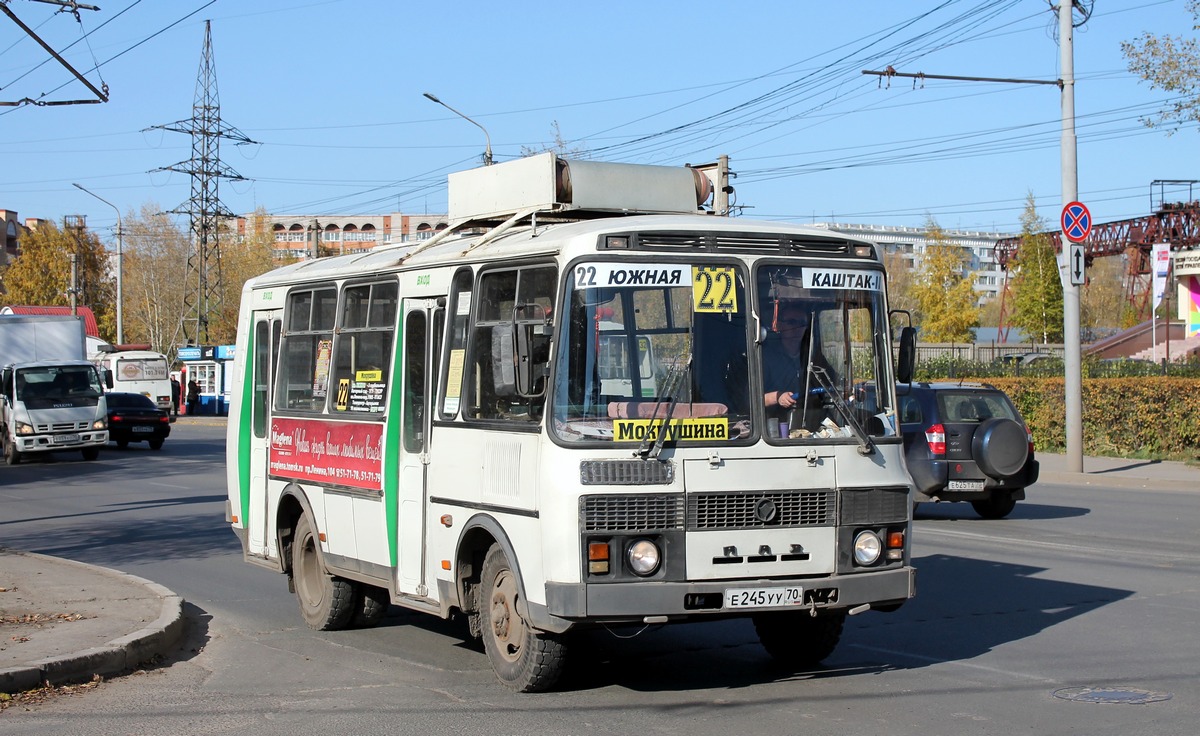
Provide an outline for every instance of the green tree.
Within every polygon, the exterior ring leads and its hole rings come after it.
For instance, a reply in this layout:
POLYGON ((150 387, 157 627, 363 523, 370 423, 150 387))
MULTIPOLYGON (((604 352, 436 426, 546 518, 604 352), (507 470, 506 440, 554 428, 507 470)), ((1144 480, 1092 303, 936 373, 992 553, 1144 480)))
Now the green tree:
MULTIPOLYGON (((1144 33, 1135 40, 1121 43, 1121 47, 1130 71, 1149 83, 1152 89, 1159 89, 1172 94, 1154 118, 1144 118, 1143 122, 1152 127, 1167 127, 1169 135, 1188 122, 1200 122, 1200 47, 1195 39, 1166 35, 1160 36, 1144 33)), ((1200 0, 1189 0, 1186 5, 1193 18, 1192 31, 1200 30, 1200 0)))
POLYGON ((1038 216, 1033 195, 1029 192, 1025 209, 1021 215, 1022 229, 1018 249, 1009 267, 1015 275, 1012 282, 1013 304, 1009 325, 1020 328, 1033 340, 1044 344, 1063 342, 1063 290, 1056 256, 1051 238, 1046 234, 1046 222, 1038 216))
POLYGON ((132 343, 148 343, 154 351, 163 353, 173 360, 181 338, 180 323, 184 308, 186 266, 188 254, 188 236, 156 204, 146 203, 138 215, 128 214, 125 218, 125 259, 123 283, 123 327, 126 341, 132 343))
POLYGON ((977 295, 973 287, 974 273, 967 269, 968 254, 965 248, 952 243, 941 227, 930 217, 927 222, 927 243, 912 294, 916 302, 920 317, 919 326, 921 340, 933 342, 965 342, 973 340, 973 328, 978 327, 980 314, 977 295))
POLYGON ((79 228, 60 228, 46 221, 22 236, 20 254, 3 273, 7 303, 15 305, 70 306, 71 270, 70 255, 76 255, 77 305, 89 307, 96 316, 101 339, 115 341, 115 280, 110 268, 109 256, 96 234, 79 228))
POLYGON ((1095 259, 1087 269, 1087 283, 1080 289, 1081 327, 1085 333, 1084 340, 1088 340, 1088 334, 1095 336, 1105 330, 1121 329, 1127 314, 1133 311, 1126 294, 1124 279, 1125 267, 1120 258, 1106 257, 1095 259))

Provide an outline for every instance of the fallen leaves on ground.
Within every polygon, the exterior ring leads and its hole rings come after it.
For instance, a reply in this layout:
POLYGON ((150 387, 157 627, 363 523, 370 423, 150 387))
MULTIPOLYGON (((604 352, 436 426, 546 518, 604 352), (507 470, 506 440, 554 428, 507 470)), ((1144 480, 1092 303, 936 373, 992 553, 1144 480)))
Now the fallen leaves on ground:
POLYGON ((53 698, 59 697, 80 695, 88 691, 96 689, 104 682, 104 678, 98 675, 94 675, 91 681, 81 684, 54 686, 47 683, 39 688, 18 693, 8 694, 0 693, 0 711, 13 707, 20 706, 30 707, 42 704, 53 698))

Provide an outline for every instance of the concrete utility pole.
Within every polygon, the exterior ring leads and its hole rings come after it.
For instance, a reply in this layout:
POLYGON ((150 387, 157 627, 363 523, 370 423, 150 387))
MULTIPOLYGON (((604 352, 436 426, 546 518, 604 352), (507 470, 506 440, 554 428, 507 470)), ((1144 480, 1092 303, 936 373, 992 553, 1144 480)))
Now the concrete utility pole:
MULTIPOLYGON (((1067 448, 1067 468, 1069 472, 1083 473, 1082 432, 1082 380, 1079 287, 1070 282, 1068 248, 1062 247, 1060 255, 1059 267, 1064 299, 1065 421, 1067 448)), ((1074 0, 1059 0, 1058 13, 1060 43, 1062 94, 1062 131, 1061 148, 1062 206, 1078 200, 1077 146, 1075 126, 1073 60, 1073 16, 1074 0)))

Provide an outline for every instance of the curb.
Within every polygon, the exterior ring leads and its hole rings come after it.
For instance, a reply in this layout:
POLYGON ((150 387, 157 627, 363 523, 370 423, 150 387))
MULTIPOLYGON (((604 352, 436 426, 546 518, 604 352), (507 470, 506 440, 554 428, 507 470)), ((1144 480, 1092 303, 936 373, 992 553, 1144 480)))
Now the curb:
POLYGON ((1189 492, 1196 492, 1198 488, 1196 481, 1173 479, 1137 477, 1123 477, 1115 473, 1103 473, 1087 472, 1079 473, 1064 471, 1047 471, 1043 469, 1040 473, 1037 483, 1051 483, 1080 486, 1093 486, 1110 488, 1189 492))
POLYGON ((148 626, 108 642, 104 645, 57 657, 41 660, 22 667, 0 669, 0 693, 12 693, 39 688, 46 684, 60 684, 91 679, 95 675, 107 676, 116 675, 134 668, 155 656, 166 654, 182 637, 185 627, 183 616, 183 598, 161 585, 127 573, 62 558, 54 558, 34 553, 21 552, 26 556, 48 560, 56 564, 69 564, 141 585, 160 598, 161 606, 159 617, 148 626))

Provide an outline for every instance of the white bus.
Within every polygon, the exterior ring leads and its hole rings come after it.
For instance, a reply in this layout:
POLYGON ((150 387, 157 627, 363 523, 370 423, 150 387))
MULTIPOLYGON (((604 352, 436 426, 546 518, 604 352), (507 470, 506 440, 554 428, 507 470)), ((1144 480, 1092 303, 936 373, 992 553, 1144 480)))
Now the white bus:
POLYGON ((148 350, 136 349, 118 349, 111 351, 102 351, 92 356, 92 362, 105 371, 106 388, 110 391, 142 394, 153 400, 161 410, 171 411, 171 393, 172 389, 166 355, 148 350))
MULTIPOLYGON (((248 282, 242 295, 228 433, 228 516, 247 560, 287 575, 307 624, 322 631, 375 624, 390 603, 444 617, 464 614, 502 682, 520 691, 544 690, 559 677, 573 628, 749 616, 768 654, 798 667, 816 664, 836 647, 846 615, 896 609, 915 593, 910 557, 911 491, 898 434, 884 272, 873 244, 827 231, 704 215, 708 179, 693 169, 570 161, 545 154, 450 176, 451 227, 430 240, 289 265, 248 282), (805 307, 806 353, 789 375, 766 386, 763 358, 786 333, 780 313, 805 307)), ((900 355, 912 356, 911 329, 906 328, 900 355)))

